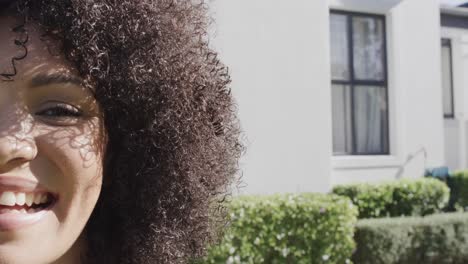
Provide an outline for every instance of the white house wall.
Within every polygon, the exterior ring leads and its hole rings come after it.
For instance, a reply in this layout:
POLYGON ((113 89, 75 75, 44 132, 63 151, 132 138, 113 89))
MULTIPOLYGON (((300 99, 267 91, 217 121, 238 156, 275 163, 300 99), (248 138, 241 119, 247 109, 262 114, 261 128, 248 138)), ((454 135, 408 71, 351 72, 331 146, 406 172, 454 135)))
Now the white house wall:
POLYGON ((325 1, 297 0, 293 1, 275 0, 217 0, 212 3, 211 8, 215 20, 213 46, 218 50, 223 61, 229 66, 233 81, 232 88, 238 103, 240 119, 248 141, 247 152, 242 161, 243 177, 246 187, 241 189, 241 193, 309 192, 326 191, 330 188, 331 124, 331 106, 328 31, 328 7, 325 1))
POLYGON ((238 103, 240 120, 248 142, 247 151, 241 163, 245 186, 240 193, 311 192, 328 192, 333 184, 352 182, 364 182, 394 179, 397 174, 403 177, 421 177, 425 166, 444 166, 443 119, 440 81, 440 31, 438 2, 434 0, 382 0, 383 6, 360 4, 358 0, 218 0, 211 2, 211 11, 216 23, 213 27, 214 37, 211 45, 220 52, 221 59, 229 66, 233 81, 233 93, 238 103), (386 14, 387 28, 391 156, 332 157, 330 67, 329 58, 329 8, 386 14), (423 149, 427 154, 427 161, 421 151, 402 171, 401 166, 411 154, 423 149), (360 10, 367 5, 368 10, 360 10))
POLYGON ((396 100, 402 100, 402 109, 395 109, 401 117, 401 124, 403 132, 400 152, 405 160, 416 151, 421 148, 425 148, 427 155, 426 163, 421 161, 410 163, 402 176, 409 177, 420 177, 425 166, 430 167, 446 165, 444 157, 443 122, 441 79, 440 19, 439 2, 434 0, 406 0, 391 10, 393 25, 393 44, 395 48, 395 88, 399 94, 396 100))
POLYGON ((453 86, 454 111, 454 119, 447 119, 444 121, 445 129, 446 159, 450 169, 455 170, 463 169, 468 167, 467 147, 468 123, 468 92, 468 76, 466 73, 468 70, 468 29, 442 27, 441 37, 451 39, 452 52, 453 86))

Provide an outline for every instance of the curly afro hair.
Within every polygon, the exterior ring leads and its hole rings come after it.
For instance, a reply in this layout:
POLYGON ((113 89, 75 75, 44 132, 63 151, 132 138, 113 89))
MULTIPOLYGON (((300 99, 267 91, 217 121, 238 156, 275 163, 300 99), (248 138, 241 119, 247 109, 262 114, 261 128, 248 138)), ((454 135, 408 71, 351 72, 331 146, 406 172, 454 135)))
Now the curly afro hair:
POLYGON ((216 52, 209 48, 207 33, 208 24, 207 5, 204 1, 170 0, 18 0, 18 11, 28 19, 40 24, 50 35, 58 38, 63 44, 63 52, 79 71, 87 86, 92 87, 103 112, 108 141, 104 157, 104 183, 101 196, 85 230, 89 247, 83 263, 186 263, 190 258, 202 256, 206 246, 213 238, 215 224, 222 220, 223 208, 220 202, 229 191, 229 187, 238 173, 238 163, 243 147, 239 139, 240 131, 234 102, 229 89, 230 78, 227 69, 219 60, 216 52))

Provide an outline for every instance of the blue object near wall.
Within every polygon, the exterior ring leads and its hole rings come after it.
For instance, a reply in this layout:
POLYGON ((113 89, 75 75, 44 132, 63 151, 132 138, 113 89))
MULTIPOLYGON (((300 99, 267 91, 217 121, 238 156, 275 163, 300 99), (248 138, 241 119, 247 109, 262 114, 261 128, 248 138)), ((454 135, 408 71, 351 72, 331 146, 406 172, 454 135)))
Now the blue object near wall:
POLYGON ((449 177, 450 176, 449 169, 447 166, 440 166, 442 167, 427 168, 425 171, 425 176, 428 177, 432 177, 441 179, 445 179, 449 177))

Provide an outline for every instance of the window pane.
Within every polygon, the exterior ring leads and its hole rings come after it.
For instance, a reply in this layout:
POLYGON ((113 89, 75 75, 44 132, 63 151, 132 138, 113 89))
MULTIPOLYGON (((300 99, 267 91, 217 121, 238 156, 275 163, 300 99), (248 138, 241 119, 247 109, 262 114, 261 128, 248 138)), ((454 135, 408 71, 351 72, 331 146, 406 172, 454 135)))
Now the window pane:
POLYGON ((352 146, 351 105, 351 90, 349 86, 341 85, 332 85, 332 113, 333 135, 333 150, 334 154, 347 154, 352 153, 352 146))
POLYGON ((451 48, 450 44, 447 40, 443 42, 442 51, 442 78, 443 100, 444 116, 453 116, 453 96, 452 81, 451 48))
POLYGON ((354 90, 354 109, 356 152, 358 154, 388 154, 388 130, 386 89, 384 87, 366 86, 356 86, 354 90))
POLYGON ((355 16, 353 19, 353 40, 354 70, 355 78, 359 80, 377 80, 381 81, 385 79, 384 68, 384 39, 383 20, 374 18, 355 16))
POLYGON ((330 14, 330 32, 331 54, 331 62, 332 80, 349 80, 350 76, 349 69, 349 59, 347 25, 347 17, 344 15, 334 14, 330 14))

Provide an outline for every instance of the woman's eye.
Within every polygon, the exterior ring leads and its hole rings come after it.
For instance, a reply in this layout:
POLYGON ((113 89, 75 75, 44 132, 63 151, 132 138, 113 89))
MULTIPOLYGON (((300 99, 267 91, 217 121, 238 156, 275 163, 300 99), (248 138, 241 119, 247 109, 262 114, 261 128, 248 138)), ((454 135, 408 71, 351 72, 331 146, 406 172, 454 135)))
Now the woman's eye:
POLYGON ((70 105, 62 104, 64 105, 57 105, 49 107, 46 108, 37 112, 36 115, 48 118, 70 118, 68 117, 75 118, 80 117, 83 115, 81 111, 75 107, 74 107, 70 105))

